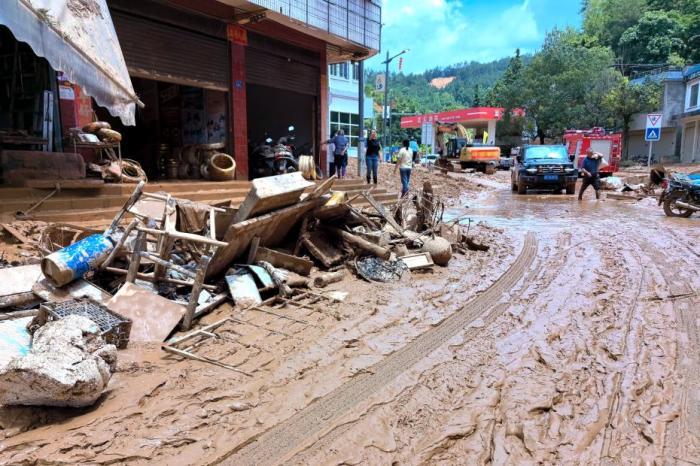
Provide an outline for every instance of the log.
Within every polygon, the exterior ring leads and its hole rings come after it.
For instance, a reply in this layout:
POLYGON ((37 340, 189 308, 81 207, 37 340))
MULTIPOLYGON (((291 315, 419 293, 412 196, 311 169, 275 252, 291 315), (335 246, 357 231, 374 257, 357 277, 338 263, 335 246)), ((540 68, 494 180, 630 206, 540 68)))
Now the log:
POLYGON ((260 247, 257 250, 253 260, 248 263, 253 263, 259 261, 263 261, 268 262, 274 266, 295 272, 301 275, 308 276, 313 266, 313 262, 307 259, 290 255, 274 250, 260 247))
POLYGON ((338 282, 342 280, 345 276, 345 270, 339 270, 341 271, 323 273, 315 277, 313 282, 315 287, 324 287, 332 283, 338 282))
POLYGON ((391 255, 391 251, 389 249, 381 247, 355 235, 340 229, 329 227, 327 229, 338 236, 344 241, 350 245, 372 254, 385 260, 389 259, 391 255))

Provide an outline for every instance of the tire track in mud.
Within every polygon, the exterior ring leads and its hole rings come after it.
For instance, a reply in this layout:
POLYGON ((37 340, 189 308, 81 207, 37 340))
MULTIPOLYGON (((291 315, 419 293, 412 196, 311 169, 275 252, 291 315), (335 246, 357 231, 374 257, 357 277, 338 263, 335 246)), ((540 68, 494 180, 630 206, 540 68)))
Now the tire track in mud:
POLYGON ((523 248, 511 267, 485 291, 466 304, 463 308, 370 368, 367 372, 356 376, 327 395, 314 402, 290 418, 253 438, 219 458, 216 462, 235 465, 249 464, 253 465, 274 464, 284 460, 295 448, 301 446, 313 436, 320 433, 346 414, 355 406, 390 383, 400 375, 444 344, 478 317, 496 308, 506 309, 498 304, 505 293, 512 289, 523 277, 535 259, 537 251, 537 241, 534 234, 528 233, 525 238, 523 248))

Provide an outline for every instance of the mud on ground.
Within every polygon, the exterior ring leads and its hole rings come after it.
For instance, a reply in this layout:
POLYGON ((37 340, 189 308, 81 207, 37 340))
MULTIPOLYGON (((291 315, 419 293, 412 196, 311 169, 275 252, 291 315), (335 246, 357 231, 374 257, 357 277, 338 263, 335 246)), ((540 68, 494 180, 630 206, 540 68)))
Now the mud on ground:
POLYGON ((538 464, 696 464, 700 454, 700 365, 699 308, 700 218, 667 219, 657 206, 593 200, 590 192, 580 204, 570 196, 537 193, 519 197, 510 192, 506 171, 493 176, 453 175, 444 184, 459 187, 451 216, 467 212, 475 219, 469 230, 493 248, 488 252, 455 257, 448 268, 414 276, 402 284, 371 284, 352 278, 329 288, 351 292, 344 303, 293 316, 307 324, 246 312, 232 314, 226 305, 202 321, 202 325, 230 315, 249 323, 226 326, 222 338, 197 349, 253 373, 251 378, 221 368, 166 356, 157 348, 132 348, 120 353, 119 370, 104 398, 86 411, 0 407, 0 462, 15 464, 54 462, 201 464, 538 464))

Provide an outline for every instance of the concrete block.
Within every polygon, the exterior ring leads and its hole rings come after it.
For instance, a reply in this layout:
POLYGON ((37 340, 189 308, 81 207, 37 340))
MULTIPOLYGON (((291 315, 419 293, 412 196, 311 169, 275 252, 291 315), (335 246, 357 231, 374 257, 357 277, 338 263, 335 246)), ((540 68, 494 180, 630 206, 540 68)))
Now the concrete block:
POLYGON ((26 405, 83 407, 91 405, 102 395, 116 367, 117 351, 115 345, 106 345, 100 334, 100 329, 93 321, 81 316, 72 315, 56 321, 49 322, 35 332, 31 349, 27 355, 12 359, 6 367, 0 371, 0 404, 9 405, 26 405))
POLYGON ((84 160, 80 154, 55 152, 9 150, 5 150, 0 153, 0 166, 2 170, 5 184, 19 186, 23 185, 25 181, 33 179, 52 180, 82 179, 86 177, 86 169, 84 160))

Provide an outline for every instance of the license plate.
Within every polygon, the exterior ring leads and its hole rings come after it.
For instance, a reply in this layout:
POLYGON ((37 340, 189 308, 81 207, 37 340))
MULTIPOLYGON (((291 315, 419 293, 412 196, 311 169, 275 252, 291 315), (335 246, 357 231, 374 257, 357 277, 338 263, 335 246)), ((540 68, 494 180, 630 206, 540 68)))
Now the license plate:
POLYGON ((557 181, 559 178, 559 176, 557 175, 544 175, 544 180, 547 181, 557 181))

